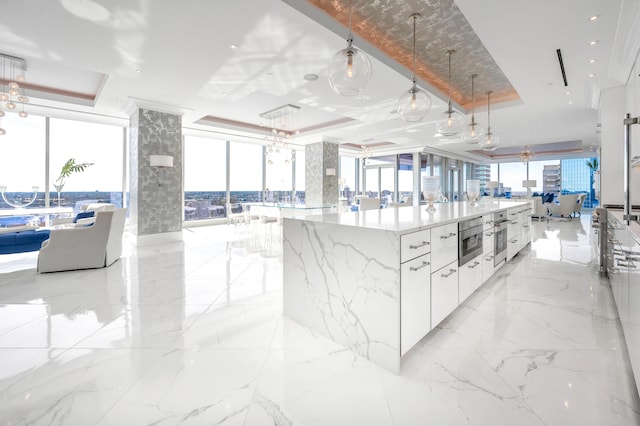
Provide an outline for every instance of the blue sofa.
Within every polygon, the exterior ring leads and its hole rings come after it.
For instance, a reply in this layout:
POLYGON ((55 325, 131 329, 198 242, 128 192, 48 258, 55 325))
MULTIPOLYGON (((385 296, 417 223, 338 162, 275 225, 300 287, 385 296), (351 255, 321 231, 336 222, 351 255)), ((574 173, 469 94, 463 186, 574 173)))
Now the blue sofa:
POLYGON ((0 235, 0 254, 4 254, 19 253, 39 250, 43 241, 49 239, 50 230, 23 230, 23 231, 4 233, 0 235))

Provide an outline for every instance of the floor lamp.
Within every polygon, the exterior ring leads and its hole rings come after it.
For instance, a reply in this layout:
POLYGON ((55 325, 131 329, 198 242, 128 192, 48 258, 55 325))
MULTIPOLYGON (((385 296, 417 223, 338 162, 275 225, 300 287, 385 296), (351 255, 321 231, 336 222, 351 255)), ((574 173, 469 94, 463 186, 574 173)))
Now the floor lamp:
POLYGON ((535 188, 537 185, 537 181, 535 180, 523 180, 522 182, 522 186, 527 189, 527 197, 530 198, 531 196, 531 188, 535 188))

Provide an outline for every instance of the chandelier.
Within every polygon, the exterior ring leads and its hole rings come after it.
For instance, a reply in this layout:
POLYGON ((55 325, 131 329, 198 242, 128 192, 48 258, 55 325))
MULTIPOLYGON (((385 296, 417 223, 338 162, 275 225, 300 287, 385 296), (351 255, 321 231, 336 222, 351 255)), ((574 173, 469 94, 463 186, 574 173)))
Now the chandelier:
POLYGON ((293 151, 290 146, 294 135, 299 134, 298 123, 298 114, 300 107, 288 104, 261 114, 260 117, 268 121, 263 124, 268 130, 265 139, 267 143, 265 150, 268 165, 273 165, 275 161, 282 160, 286 165, 294 160, 293 151))
POLYGON ((0 93, 0 135, 6 134, 6 130, 1 126, 1 120, 5 115, 5 109, 10 112, 14 112, 18 111, 18 115, 23 118, 27 117, 28 113, 24 110, 24 104, 29 100, 24 94, 24 88, 22 83, 25 81, 26 63, 24 59, 0 53, 0 82, 1 86, 0 93), (20 104, 20 109, 17 104, 20 104))
POLYGON ((527 148, 529 147, 525 146, 523 151, 519 152, 518 155, 520 159, 523 163, 526 163, 530 161, 535 157, 535 153, 529 149, 527 148))
POLYGON ((372 68, 370 60, 366 54, 353 46, 352 19, 352 0, 349 6, 349 32, 347 38, 347 47, 337 52, 334 56, 329 66, 329 83, 332 90, 336 93, 345 96, 354 96, 360 94, 368 84, 372 75, 372 68))

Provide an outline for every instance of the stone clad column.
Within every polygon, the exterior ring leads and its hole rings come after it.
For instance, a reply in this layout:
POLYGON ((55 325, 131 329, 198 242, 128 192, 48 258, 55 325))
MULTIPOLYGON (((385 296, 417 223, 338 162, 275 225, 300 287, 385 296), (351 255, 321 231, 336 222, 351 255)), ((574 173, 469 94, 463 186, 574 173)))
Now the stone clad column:
POLYGON ((183 189, 182 174, 182 127, 180 115, 139 108, 130 115, 130 171, 129 231, 137 237, 137 244, 143 244, 182 240, 182 228, 183 208, 182 195, 183 189), (150 162, 150 155, 163 155, 173 157, 173 167, 151 167, 150 162))
POLYGON ((305 205, 313 207, 330 206, 337 205, 339 192, 338 183, 339 155, 338 143, 327 142, 319 142, 311 144, 305 146, 305 205))

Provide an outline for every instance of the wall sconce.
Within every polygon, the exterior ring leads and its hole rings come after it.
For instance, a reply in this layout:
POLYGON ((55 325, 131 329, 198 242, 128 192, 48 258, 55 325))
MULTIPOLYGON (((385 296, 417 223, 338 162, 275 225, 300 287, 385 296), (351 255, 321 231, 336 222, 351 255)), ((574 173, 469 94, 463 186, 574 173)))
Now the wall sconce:
POLYGON ((173 166, 173 156, 163 155, 150 155, 150 166, 153 167, 163 167, 172 168, 173 166))
POLYGON ((334 168, 327 168, 326 171, 326 176, 336 176, 336 169, 334 168))
POLYGON ((162 186, 159 173, 160 173, 159 169, 169 168, 173 168, 173 156, 163 155, 150 155, 149 160, 151 167, 155 168, 155 172, 158 184, 158 186, 162 186))

